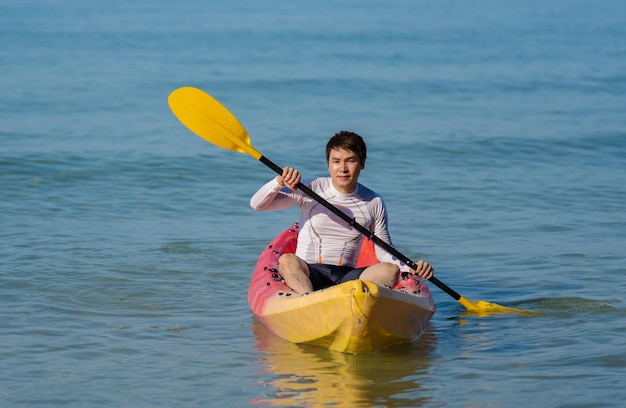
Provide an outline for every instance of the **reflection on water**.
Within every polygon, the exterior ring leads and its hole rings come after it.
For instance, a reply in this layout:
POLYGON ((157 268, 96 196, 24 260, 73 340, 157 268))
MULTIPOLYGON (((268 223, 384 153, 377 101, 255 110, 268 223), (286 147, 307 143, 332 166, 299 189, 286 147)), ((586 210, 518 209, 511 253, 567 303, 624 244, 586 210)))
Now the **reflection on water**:
POLYGON ((256 341, 255 347, 259 352, 259 359, 254 363, 259 365, 258 372, 263 386, 267 388, 266 392, 251 401, 253 405, 268 406, 314 406, 325 405, 342 407, 373 406, 383 402, 386 407, 405 406, 417 407, 429 401, 429 397, 420 396, 421 380, 428 375, 433 352, 437 342, 434 331, 429 327, 423 336, 414 343, 398 345, 373 353, 354 355, 335 352, 318 347, 297 345, 286 341, 274 335, 266 329, 258 319, 253 318, 252 328, 256 341))

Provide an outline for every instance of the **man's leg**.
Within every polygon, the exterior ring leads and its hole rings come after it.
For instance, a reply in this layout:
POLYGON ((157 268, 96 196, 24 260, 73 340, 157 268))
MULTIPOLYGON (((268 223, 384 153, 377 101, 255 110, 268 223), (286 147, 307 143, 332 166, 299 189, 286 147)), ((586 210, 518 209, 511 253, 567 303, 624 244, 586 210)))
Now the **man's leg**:
POLYGON ((358 279, 371 281, 381 286, 387 286, 393 288, 397 282, 400 274, 400 270, 398 266, 394 264, 386 262, 382 262, 371 266, 364 270, 358 279))
POLYGON ((297 256, 293 254, 282 254, 279 259, 279 271, 286 284, 295 291, 300 294, 308 293, 313 291, 313 287, 309 278, 310 274, 309 269, 307 264, 297 256))

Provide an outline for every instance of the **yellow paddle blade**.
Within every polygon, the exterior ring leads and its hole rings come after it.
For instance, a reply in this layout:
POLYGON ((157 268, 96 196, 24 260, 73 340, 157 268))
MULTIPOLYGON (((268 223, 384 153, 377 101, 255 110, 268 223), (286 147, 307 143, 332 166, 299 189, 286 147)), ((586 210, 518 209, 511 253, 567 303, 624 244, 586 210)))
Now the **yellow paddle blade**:
POLYGON ((534 314, 538 312, 535 312, 502 306, 497 304, 484 301, 480 300, 473 302, 463 296, 461 296, 458 300, 467 310, 469 312, 480 314, 502 314, 506 313, 527 314, 534 314))
POLYGON ((258 160, 263 155, 251 145, 250 139, 245 129, 233 114, 218 101, 202 90, 192 87, 183 87, 173 91, 169 96, 168 103, 175 116, 190 130, 198 136, 215 145, 228 150, 249 154, 258 160))

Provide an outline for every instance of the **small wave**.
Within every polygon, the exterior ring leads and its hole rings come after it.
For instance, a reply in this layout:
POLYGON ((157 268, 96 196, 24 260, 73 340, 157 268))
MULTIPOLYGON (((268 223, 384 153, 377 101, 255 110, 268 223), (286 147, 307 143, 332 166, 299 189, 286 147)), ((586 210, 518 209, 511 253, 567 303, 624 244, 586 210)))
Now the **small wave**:
POLYGON ((620 301, 615 299, 602 300, 598 299, 591 299, 580 297, 560 297, 558 298, 540 298, 522 301, 513 304, 514 307, 530 309, 543 312, 546 314, 567 314, 590 313, 616 313, 620 315, 626 315, 626 308, 620 307, 620 301))

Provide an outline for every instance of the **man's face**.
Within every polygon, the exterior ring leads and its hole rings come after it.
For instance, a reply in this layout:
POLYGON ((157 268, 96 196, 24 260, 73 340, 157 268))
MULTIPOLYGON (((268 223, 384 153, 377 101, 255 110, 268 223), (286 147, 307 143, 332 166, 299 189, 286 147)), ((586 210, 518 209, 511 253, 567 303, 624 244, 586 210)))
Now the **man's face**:
POLYGON ((332 149, 329 155, 328 162, 328 168, 334 188, 344 194, 349 194, 355 191, 360 173, 364 166, 361 165, 358 155, 354 152, 350 150, 340 149, 332 149))

